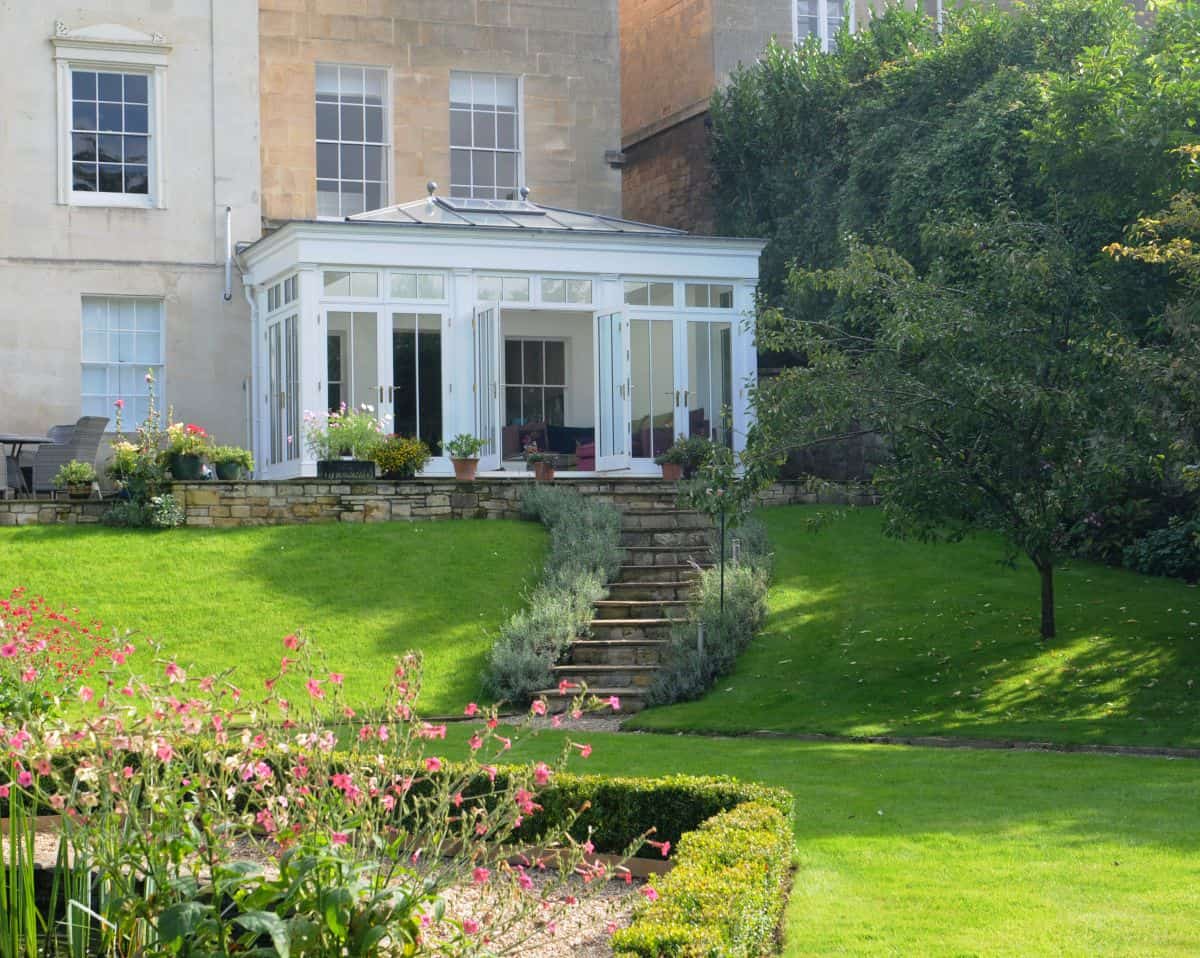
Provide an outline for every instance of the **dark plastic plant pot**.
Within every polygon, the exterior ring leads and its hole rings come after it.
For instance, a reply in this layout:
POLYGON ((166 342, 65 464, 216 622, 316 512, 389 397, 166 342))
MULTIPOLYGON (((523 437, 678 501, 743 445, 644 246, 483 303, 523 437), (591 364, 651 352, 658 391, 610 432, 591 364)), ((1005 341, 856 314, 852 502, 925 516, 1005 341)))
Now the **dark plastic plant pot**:
POLYGON ((221 462, 214 465, 217 480, 228 481, 238 480, 241 476, 242 470, 241 464, 234 462, 221 462))
POLYGON ((335 460, 318 460, 317 465, 317 478, 329 480, 375 480, 375 463, 370 460, 349 460, 337 459, 335 460))
POLYGON ((194 454, 172 454, 169 466, 172 477, 179 481, 191 481, 200 480, 202 473, 202 457, 194 454))

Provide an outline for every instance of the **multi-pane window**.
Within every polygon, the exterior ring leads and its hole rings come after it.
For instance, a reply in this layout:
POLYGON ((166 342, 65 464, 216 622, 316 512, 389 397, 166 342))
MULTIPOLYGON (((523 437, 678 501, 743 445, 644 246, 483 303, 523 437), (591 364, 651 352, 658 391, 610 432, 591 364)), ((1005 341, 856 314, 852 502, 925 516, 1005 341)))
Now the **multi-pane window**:
POLYGON ((161 300, 121 297, 84 297, 82 303, 82 414, 113 417, 114 404, 118 399, 124 402, 122 417, 126 425, 144 420, 148 412, 148 393, 147 372, 152 373, 158 386, 160 403, 162 398, 163 347, 163 309, 161 300))
POLYGON ((690 284, 685 285, 685 307, 692 308, 733 309, 733 286, 726 284, 690 284))
POLYGON ((451 72, 450 97, 451 196, 517 200, 521 166, 518 79, 513 77, 457 72, 451 72))
POLYGON ((541 280, 541 295, 543 303, 562 303, 576 305, 584 305, 591 304, 593 299, 593 285, 591 280, 547 277, 541 280))
POLYGON ((530 277, 508 277, 481 275, 477 277, 477 296, 480 301, 487 302, 511 302, 526 303, 530 301, 530 277))
POLYGON ((674 306, 674 284, 669 282, 639 281, 625 281, 624 286, 624 296, 626 305, 657 306, 674 306))
POLYGON ((794 0, 795 19, 795 39, 799 43, 810 37, 817 37, 823 50, 832 50, 836 45, 836 36, 846 22, 853 30, 853 22, 849 6, 851 0, 794 0))
POLYGON ((150 78, 146 73, 105 72, 81 69, 71 69, 71 187, 73 192, 139 195, 149 195, 150 122, 149 113, 150 78))
POLYGON ((316 74, 317 211, 319 216, 343 217, 383 207, 388 199, 388 173, 387 70, 381 69, 335 65, 317 65, 316 74))
POLYGON ((507 338, 505 342, 504 368, 505 382, 505 423, 509 425, 522 425, 545 422, 550 425, 563 425, 565 420, 566 367, 565 342, 558 340, 507 338))

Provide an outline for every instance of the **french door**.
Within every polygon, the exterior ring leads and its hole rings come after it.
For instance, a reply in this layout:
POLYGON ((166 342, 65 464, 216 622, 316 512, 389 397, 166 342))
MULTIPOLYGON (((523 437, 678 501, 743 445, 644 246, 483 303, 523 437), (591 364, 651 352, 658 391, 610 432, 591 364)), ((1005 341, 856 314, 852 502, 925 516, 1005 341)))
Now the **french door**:
POLYGON ((498 307, 492 307, 475 309, 472 325, 473 338, 475 434, 484 444, 480 454, 479 469, 483 471, 499 469, 501 464, 500 419, 500 352, 501 348, 498 307))
POLYGON ((383 431, 392 432, 388 399, 392 384, 391 353, 391 326, 377 310, 331 308, 326 311, 327 375, 327 402, 330 412, 338 411, 342 405, 352 409, 372 411, 381 422, 383 431))
POLYGON ((300 417, 298 316, 293 314, 270 321, 266 326, 267 418, 268 428, 266 458, 264 474, 269 475, 288 462, 300 459, 303 445, 302 426, 300 417))
POLYGON ((630 328, 624 312, 596 315, 594 337, 597 374, 596 379, 596 470, 601 471, 621 470, 630 468, 631 452, 630 328))

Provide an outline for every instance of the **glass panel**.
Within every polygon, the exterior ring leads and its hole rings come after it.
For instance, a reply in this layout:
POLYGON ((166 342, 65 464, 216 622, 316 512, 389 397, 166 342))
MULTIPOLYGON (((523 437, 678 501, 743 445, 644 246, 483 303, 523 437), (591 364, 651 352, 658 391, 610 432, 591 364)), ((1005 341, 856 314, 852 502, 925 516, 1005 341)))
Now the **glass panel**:
POLYGON ((651 283, 649 293, 649 305, 654 306, 674 306, 674 286, 670 283, 651 283))
POLYGON ((324 272, 324 290, 327 295, 336 296, 350 296, 350 272, 334 271, 324 272))
POLYGON ((565 361, 565 343, 561 341, 546 341, 545 346, 545 380, 547 384, 566 384, 565 361))
POLYGON ((390 290, 392 298, 403 299, 417 299, 417 278, 415 274, 407 273, 396 273, 391 276, 390 290))
POLYGON ((527 385, 538 385, 546 383, 542 340, 528 340, 523 342, 523 377, 521 382, 527 385))
POLYGON ((383 104, 385 95, 387 75, 386 70, 368 69, 364 71, 364 95, 367 103, 383 104))
POLYGON ((543 390, 543 409, 546 422, 550 425, 561 426, 565 424, 565 389, 561 387, 548 387, 543 390))
POLYGON ((103 396, 107 394, 107 369, 102 366, 84 366, 82 372, 82 392, 86 394, 103 396))
POLYGON ((504 382, 511 384, 519 384, 523 382, 522 365, 521 361, 522 353, 522 341, 508 338, 504 343, 504 382))
POLYGON ((365 200, 363 190, 357 184, 343 183, 341 190, 341 215, 346 216, 354 215, 365 210, 365 200))
POLYGON ((710 305, 715 308, 729 309, 733 309, 733 287, 729 285, 714 284, 710 289, 710 305))
POLYGON ((95 134, 83 134, 77 133, 72 135, 72 158, 77 161, 95 161, 97 157, 97 138, 95 134))
POLYGON ((366 210, 375 210, 379 209, 383 206, 382 193, 382 183, 366 182, 364 190, 364 205, 366 210))
POLYGON ((501 114, 497 115, 497 145, 500 149, 514 150, 518 147, 517 136, 517 114, 501 114))
POLYGON ((90 299, 84 298, 82 306, 84 330, 104 330, 107 326, 107 301, 102 299, 90 299))
POLYGON ((515 111, 517 106, 517 80, 513 77, 496 77, 496 97, 495 102, 500 109, 515 111))
POLYGON ((517 153, 497 153, 496 158, 496 186, 502 190, 502 198, 516 199, 515 195, 509 195, 517 188, 517 153))
POLYGON ((543 394, 541 388, 526 386, 521 388, 524 419, 526 423, 545 422, 543 403, 543 394))
POLYGON ((473 116, 473 145, 477 148, 483 148, 490 149, 496 146, 496 128, 495 115, 489 112, 476 112, 473 116))
POLYGON ((113 131, 120 132, 123 128, 123 112, 121 103, 99 103, 98 128, 103 131, 113 131))
POLYGON ((384 112, 382 107, 369 107, 365 109, 365 140, 378 143, 384 142, 384 112))
POLYGON ((118 327, 123 330, 134 330, 136 327, 136 303, 132 300, 124 299, 126 300, 119 300, 116 314, 118 327))
POLYGON ((688 322, 688 414, 687 435, 711 438, 713 420, 711 360, 709 342, 709 325, 705 323, 688 322))
POLYGON ((364 92, 364 69, 359 67, 340 66, 340 92, 343 99, 356 98, 361 98, 364 92))
POLYGON ((568 302, 575 304, 590 304, 592 301, 592 281, 588 280, 573 280, 568 280, 568 302))
POLYGON ((338 90, 338 70, 336 66, 317 65, 316 70, 316 78, 315 87, 318 99, 329 96, 336 97, 338 90))
POLYGON ((102 100, 119 102, 123 100, 122 81, 122 74, 110 73, 98 73, 98 98, 102 100))
POLYGON ((124 159, 126 163, 146 164, 148 160, 148 138, 143 136, 125 136, 124 141, 124 159))
POLYGON ((362 141, 364 132, 364 110, 359 104, 347 104, 344 100, 340 108, 340 117, 341 125, 340 138, 345 141, 362 141))
POLYGON ((393 318, 394 329, 393 336, 394 414, 393 430, 397 435, 412 436, 417 435, 417 374, 417 347, 414 323, 415 317, 408 314, 395 314, 393 318))
MULTIPOLYGON (((147 107, 130 105, 125 107, 124 116, 124 128, 127 132, 148 133, 148 114, 147 107)), ((101 110, 103 114, 103 104, 101 110)))
POLYGON ((528 302, 530 298, 530 282, 528 277, 504 277, 502 283, 503 301, 528 302))
POLYGON ((819 36, 819 0, 796 0, 797 18, 797 37, 800 41, 809 36, 819 36))
POLYGON ((647 282, 625 282, 624 286, 625 292, 625 302, 629 305, 649 305, 649 291, 647 282))
POLYGON ((450 78, 450 99, 453 106, 460 107, 469 107, 471 102, 471 78, 469 74, 457 72, 452 72, 450 78))
POLYGON ((159 331, 161 318, 161 309, 158 303, 143 301, 137 301, 136 308, 136 328, 140 331, 159 331))
POLYGON ((418 380, 419 426, 417 434, 435 453, 440 447, 443 434, 442 407, 442 373, 441 316, 434 314, 422 314, 417 317, 418 339, 418 380))
POLYGON ((687 284, 685 287, 685 306, 691 308, 707 308, 709 305, 709 286, 705 284, 687 284))
POLYGON ((504 416, 506 425, 522 425, 526 422, 522 414, 521 401, 521 388, 516 386, 508 386, 505 390, 505 403, 504 416))
POLYGON ((490 152, 474 151, 472 155, 472 184, 476 187, 493 187, 495 179, 495 154, 490 152))
POLYGON ((318 181, 317 208, 318 216, 338 216, 340 212, 340 199, 337 181, 318 181))
POLYGON ((327 143, 317 143, 316 147, 317 169, 317 177, 324 179, 337 179, 339 170, 339 153, 337 144, 327 143))
POLYGON ((452 146, 469 147, 471 143, 471 115, 469 111, 451 110, 450 142, 452 146))
POLYGON ((378 277, 377 273, 355 272, 351 274, 351 295, 358 297, 378 297, 378 277))
POLYGON ((98 138, 98 157, 101 162, 118 163, 122 161, 122 137, 117 134, 101 134, 98 138))
POLYGON ((95 164, 85 164, 75 163, 72 169, 72 190, 94 192, 97 188, 97 168, 95 164))
POLYGON ((453 149, 451 153, 451 178, 452 184, 469 187, 471 163, 470 152, 462 149, 453 149))
POLYGON ((73 105, 73 128, 79 130, 97 130, 97 105, 93 102, 80 102, 76 101, 73 105))
POLYGON ((482 301, 499 301, 501 297, 501 282, 499 277, 485 276, 480 276, 477 280, 477 291, 478 299, 482 301))
POLYGON ((100 192, 122 193, 124 185, 121 165, 110 165, 100 164, 98 186, 100 192))
POLYGON ((127 103, 148 104, 148 76, 139 74, 124 74, 124 95, 127 103))
POLYGON ((562 303, 566 301, 566 281, 562 279, 543 278, 541 282, 541 297, 544 302, 562 303))
POLYGON ((72 71, 72 97, 77 100, 96 100, 97 82, 96 73, 89 71, 72 71))
POLYGON ((318 139, 327 140, 337 140, 339 131, 338 120, 338 109, 336 104, 316 103, 316 135, 318 139))
POLYGON ((161 355, 159 336, 155 333, 141 333, 136 336, 135 355, 137 363, 147 363, 151 364, 159 362, 161 355))
POLYGON ((384 180, 383 171, 384 149, 379 146, 366 146, 364 152, 364 177, 368 180, 380 181, 384 180))
POLYGON ((341 179, 363 179, 363 146, 356 144, 344 144, 340 147, 341 179))
POLYGON ((104 362, 108 361, 107 350, 107 335, 103 332, 85 330, 83 335, 82 360, 92 362, 104 362))
POLYGON ((731 327, 727 324, 712 325, 711 338, 711 345, 713 349, 712 366, 714 381, 714 386, 717 391, 714 406, 719 406, 719 413, 714 424, 715 441, 728 446, 732 446, 732 434, 728 418, 732 408, 732 369, 731 354, 732 338, 731 327))
POLYGON ((650 364, 648 360, 650 353, 650 321, 634 319, 630 323, 631 353, 631 455, 636 458, 649 458, 652 454, 651 436, 653 425, 652 418, 650 364))
POLYGON ((445 289, 444 276, 440 274, 419 274, 418 279, 418 289, 417 294, 419 298, 438 300, 445 298, 445 289))
POLYGON ((496 102, 496 78, 489 75, 471 74, 472 90, 472 100, 476 108, 483 106, 494 106, 496 102))

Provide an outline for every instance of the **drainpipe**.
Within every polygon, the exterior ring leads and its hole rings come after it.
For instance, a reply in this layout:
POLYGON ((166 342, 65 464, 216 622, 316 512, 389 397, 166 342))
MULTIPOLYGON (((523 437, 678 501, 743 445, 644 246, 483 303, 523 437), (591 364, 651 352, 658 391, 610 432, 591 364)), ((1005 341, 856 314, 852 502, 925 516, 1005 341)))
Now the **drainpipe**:
POLYGON ((233 256, 232 223, 232 211, 231 206, 225 206, 226 232, 225 269, 225 279, 223 299, 226 303, 231 302, 233 297, 232 286, 233 256))
POLYGON ((254 288, 251 284, 243 282, 243 293, 250 310, 251 332, 251 368, 247 386, 249 413, 247 418, 248 438, 247 447, 253 451, 256 467, 254 474, 262 467, 259 461, 259 449, 256 441, 260 433, 260 410, 256 398, 257 380, 259 365, 260 336, 258 310, 254 294, 254 288))

